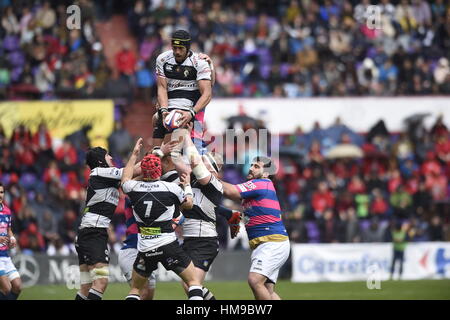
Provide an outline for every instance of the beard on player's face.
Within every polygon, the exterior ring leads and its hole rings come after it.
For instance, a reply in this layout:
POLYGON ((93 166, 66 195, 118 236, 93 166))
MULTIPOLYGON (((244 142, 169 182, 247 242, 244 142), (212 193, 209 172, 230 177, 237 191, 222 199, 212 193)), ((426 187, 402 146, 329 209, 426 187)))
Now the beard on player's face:
POLYGON ((172 47, 173 53, 175 57, 175 60, 179 63, 183 62, 186 59, 188 51, 187 48, 183 47, 174 47, 176 46, 172 47))
POLYGON ((258 170, 254 170, 250 169, 247 176, 247 179, 260 179, 262 177, 263 173, 263 171, 258 170))

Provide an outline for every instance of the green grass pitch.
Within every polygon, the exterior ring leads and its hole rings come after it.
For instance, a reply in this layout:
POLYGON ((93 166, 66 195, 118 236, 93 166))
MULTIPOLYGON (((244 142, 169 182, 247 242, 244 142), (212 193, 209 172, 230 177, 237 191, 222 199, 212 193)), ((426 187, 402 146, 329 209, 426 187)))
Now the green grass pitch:
MULTIPOLYGON (((283 300, 373 300, 384 299, 388 300, 395 299, 401 300, 418 299, 427 299, 450 300, 450 280, 427 280, 405 281, 381 281, 381 289, 368 289, 365 282, 349 282, 333 283, 329 282, 319 283, 294 283, 284 280, 277 283, 276 290, 283 300)), ((24 300, 71 300, 75 297, 76 289, 70 290, 64 285, 41 285, 24 289, 19 299, 24 300)), ((253 299, 252 293, 246 282, 207 282, 206 286, 213 292, 218 300, 249 300, 253 299)), ((176 282, 159 282, 156 289, 155 300, 182 300, 186 299, 180 284, 176 282)), ((104 300, 123 300, 129 289, 127 284, 121 283, 114 283, 109 285, 104 296, 104 300)))

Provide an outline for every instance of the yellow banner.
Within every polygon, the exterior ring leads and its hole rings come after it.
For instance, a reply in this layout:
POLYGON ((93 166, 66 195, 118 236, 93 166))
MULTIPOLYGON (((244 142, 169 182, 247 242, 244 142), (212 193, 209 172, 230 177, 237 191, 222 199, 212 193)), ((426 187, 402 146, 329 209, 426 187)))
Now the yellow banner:
POLYGON ((114 118, 114 106, 112 100, 58 100, 56 101, 18 101, 4 102, 0 103, 0 124, 4 127, 6 135, 10 137, 14 128, 20 124, 24 124, 34 134, 41 122, 45 122, 51 134, 52 138, 61 139, 87 125, 93 126, 88 135, 92 146, 101 146, 107 149, 107 139, 113 130, 114 118))

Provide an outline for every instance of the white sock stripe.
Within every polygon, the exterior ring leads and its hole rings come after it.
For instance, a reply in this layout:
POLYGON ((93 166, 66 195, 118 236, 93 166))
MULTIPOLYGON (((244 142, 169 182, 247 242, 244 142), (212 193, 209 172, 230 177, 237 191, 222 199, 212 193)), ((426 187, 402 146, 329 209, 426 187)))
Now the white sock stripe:
POLYGON ((90 293, 97 295, 97 296, 102 297, 103 295, 102 293, 92 288, 89 290, 89 294, 90 293))
POLYGON ((77 295, 81 297, 82 299, 87 300, 87 296, 83 295, 81 292, 77 292, 77 295))
POLYGON ((190 297, 189 300, 203 300, 203 297, 197 296, 192 296, 194 297, 190 297))
POLYGON ((190 286, 189 289, 189 291, 197 289, 198 290, 202 290, 203 293, 203 287, 199 286, 190 286))
POLYGON ((141 300, 139 295, 131 294, 127 296, 126 295, 126 299, 131 298, 138 300, 141 300))

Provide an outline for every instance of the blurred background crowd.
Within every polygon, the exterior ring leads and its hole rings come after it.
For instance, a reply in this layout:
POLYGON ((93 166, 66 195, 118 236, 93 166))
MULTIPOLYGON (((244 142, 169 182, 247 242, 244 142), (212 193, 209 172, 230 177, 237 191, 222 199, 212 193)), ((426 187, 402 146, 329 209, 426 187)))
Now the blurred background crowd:
MULTIPOLYGON (((431 128, 425 128, 423 121, 426 115, 415 115, 406 119, 407 126, 403 132, 388 132, 383 121, 379 121, 365 133, 354 132, 338 119, 332 126, 323 129, 318 121, 310 132, 304 132, 299 128, 290 134, 276 137, 280 144, 278 166, 275 182, 287 230, 292 242, 307 243, 360 242, 391 242, 391 229, 399 221, 408 229, 409 241, 450 241, 450 133, 440 116, 431 128)), ((70 252, 84 205, 89 169, 84 163, 85 151, 90 145, 87 135, 89 128, 83 128, 66 137, 55 151, 52 147, 52 137, 43 123, 34 134, 23 126, 17 127, 11 138, 7 138, 0 127, 0 180, 6 188, 6 201, 14 212, 13 231, 17 234, 21 250, 70 252)), ((123 167, 135 139, 117 121, 114 132, 108 138, 109 150, 117 167, 123 167)), ((259 150, 251 150, 247 139, 245 147, 235 142, 228 146, 237 156, 242 148, 247 148, 246 158, 239 161, 240 165, 225 165, 222 174, 224 180, 237 184, 245 180, 252 156, 259 150)), ((112 250, 118 250, 125 235, 124 196, 122 193, 110 230, 110 242, 112 250)), ((247 248, 244 228, 238 240, 230 242, 227 223, 218 216, 218 228, 221 246, 225 248, 247 248)), ((264 126, 264 121, 241 115, 243 131, 264 126)), ((224 200, 224 205, 239 211, 239 204, 224 200)), ((238 120, 229 123, 230 128, 237 125, 238 120)))
MULTIPOLYGON (((303 0, 255 1, 152 0, 148 1, 48 1, 0 0, 1 19, 0 38, 0 100, 37 99, 124 98, 129 102, 137 98, 151 103, 155 90, 154 66, 156 55, 169 48, 169 35, 177 28, 190 30, 193 38, 192 50, 210 54, 218 71, 213 97, 267 97, 441 95, 450 94, 450 7, 448 1, 434 0, 371 1, 381 10, 381 29, 370 29, 369 1, 332 0, 316 1, 303 0), (127 43, 118 45, 111 64, 105 54, 104 42, 100 39, 97 26, 118 13, 126 14, 128 27, 137 42, 136 51, 127 43), (81 29, 68 30, 66 8, 74 3, 81 7, 81 29)), ((425 128, 422 115, 409 117, 404 132, 389 132, 381 120, 363 132, 354 132, 338 119, 331 127, 323 128, 318 121, 309 133, 299 128, 290 134, 279 137, 280 151, 279 171, 275 180, 290 241, 303 243, 332 242, 390 242, 390 227, 398 220, 407 225, 409 241, 428 241, 449 240, 450 210, 450 134, 441 117, 431 128, 425 128)), ((6 188, 6 202, 14 213, 13 228, 22 251, 67 254, 74 251, 73 244, 84 203, 89 170, 84 164, 84 153, 91 143, 87 137, 90 127, 84 127, 68 136, 56 147, 44 122, 35 133, 22 125, 7 137, 0 123, 0 179, 6 188)), ((116 113, 115 129, 107 141, 117 167, 123 166, 134 140, 121 118, 122 110, 116 113)), ((110 248, 118 251, 125 234, 123 194, 110 229, 110 248)), ((224 167, 223 178, 232 183, 243 182, 251 159, 245 159, 245 165, 224 167)), ((218 228, 222 247, 230 247, 227 223, 219 217, 218 228)), ((240 126, 247 129, 264 127, 264 120, 245 117, 240 126)), ((231 202, 224 202, 228 207, 240 208, 231 202)), ((247 247, 243 240, 237 247, 247 247)))

